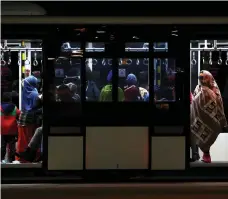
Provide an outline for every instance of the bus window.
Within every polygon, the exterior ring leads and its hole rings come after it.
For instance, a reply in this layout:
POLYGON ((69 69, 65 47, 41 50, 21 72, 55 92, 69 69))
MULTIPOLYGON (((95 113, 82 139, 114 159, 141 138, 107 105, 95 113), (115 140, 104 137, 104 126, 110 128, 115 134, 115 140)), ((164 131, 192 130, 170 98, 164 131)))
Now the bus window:
POLYGON ((154 52, 168 52, 168 42, 156 42, 155 41, 154 45, 153 49, 154 47, 154 52))
POLYGON ((175 101, 175 79, 176 69, 175 60, 173 59, 163 59, 157 58, 155 59, 154 60, 154 94, 155 102, 164 101, 168 102, 169 101, 175 101))
POLYGON ((148 72, 149 58, 120 58, 119 60, 118 77, 118 86, 119 84, 118 93, 118 97, 119 101, 127 101, 125 102, 134 101, 146 101, 144 102, 149 101, 149 88, 148 77, 149 73, 148 72))
POLYGON ((96 101, 105 102, 112 101, 112 59, 106 58, 87 58, 86 61, 86 101, 96 101))
POLYGON ((56 88, 56 101, 59 102, 80 102, 81 96, 80 92, 81 90, 81 60, 82 54, 81 47, 80 43, 75 42, 66 42, 64 43, 63 43, 60 50, 62 55, 56 59, 54 68, 55 72, 55 77, 54 84, 56 88))

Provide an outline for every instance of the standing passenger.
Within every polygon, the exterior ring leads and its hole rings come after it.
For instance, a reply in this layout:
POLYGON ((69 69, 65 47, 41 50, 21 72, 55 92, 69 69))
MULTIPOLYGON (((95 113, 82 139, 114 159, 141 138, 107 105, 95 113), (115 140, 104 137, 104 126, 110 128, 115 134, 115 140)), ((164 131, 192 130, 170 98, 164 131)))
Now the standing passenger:
POLYGON ((199 75, 199 80, 200 84, 195 87, 194 96, 191 107, 191 132, 193 139, 203 152, 203 157, 202 161, 206 163, 211 163, 210 149, 225 126, 227 126, 227 123, 224 112, 223 103, 220 91, 211 73, 205 70, 202 70, 199 75))
MULTIPOLYGON (((23 152, 28 145, 35 131, 36 127, 36 107, 39 94, 36 87, 37 87, 37 80, 38 79, 33 76, 28 76, 30 77, 25 78, 23 82, 24 82, 23 90, 22 91, 22 108, 18 123, 18 138, 17 149, 17 153, 23 152)), ((19 161, 24 161, 20 158, 18 158, 19 161)))
POLYGON ((0 108, 1 110, 1 161, 4 162, 5 160, 5 158, 7 146, 8 144, 9 150, 9 154, 8 156, 9 162, 12 162, 14 159, 15 148, 16 138, 18 134, 17 124, 17 120, 19 116, 20 112, 15 104, 12 103, 12 97, 10 92, 4 92, 0 108))
POLYGON ((141 96, 140 91, 137 85, 137 79, 135 75, 133 74, 129 74, 127 77, 126 81, 127 85, 127 86, 124 91, 125 101, 142 101, 142 97, 141 96))
MULTIPOLYGON (((108 84, 102 88, 100 95, 100 101, 108 102, 112 101, 112 86, 113 88, 112 83, 112 71, 113 70, 109 71, 107 78, 108 84)), ((118 101, 124 101, 124 95, 123 91, 119 86, 118 88, 118 101)))

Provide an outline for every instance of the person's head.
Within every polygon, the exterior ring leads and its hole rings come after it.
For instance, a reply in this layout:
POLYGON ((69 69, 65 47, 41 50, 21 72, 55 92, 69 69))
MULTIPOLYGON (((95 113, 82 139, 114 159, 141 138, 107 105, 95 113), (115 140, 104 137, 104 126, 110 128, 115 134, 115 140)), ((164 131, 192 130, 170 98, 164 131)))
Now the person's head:
POLYGON ((73 94, 77 93, 77 86, 73 83, 70 83, 66 84, 69 88, 72 93, 73 94))
POLYGON ((86 64, 86 78, 88 81, 93 79, 92 71, 90 67, 89 68, 88 64, 86 64))
POLYGON ((67 85, 63 84, 61 85, 57 88, 57 93, 60 100, 63 101, 70 100, 68 99, 72 98, 72 94, 69 87, 67 85))
POLYGON ((13 80, 12 89, 14 91, 19 92, 19 80, 15 80, 14 82, 13 80))
POLYGON ((199 75, 199 79, 200 85, 210 88, 216 95, 221 95, 220 91, 216 82, 213 76, 209 71, 203 70, 202 70, 199 75))
POLYGON ((214 78, 210 72, 205 70, 201 70, 203 71, 200 71, 199 77, 199 81, 200 85, 205 86, 211 88, 214 86, 214 82, 215 82, 214 78))
POLYGON ((126 81, 127 85, 130 86, 138 84, 137 83, 137 77, 133 74, 131 73, 127 76, 126 81))
POLYGON ((13 102, 12 101, 12 94, 9 92, 4 92, 2 98, 2 102, 9 103, 13 102))
POLYGON ((31 69, 25 69, 25 77, 29 77, 31 71, 29 70, 31 69))
POLYGON ((24 88, 28 90, 34 90, 32 89, 37 88, 37 82, 38 84, 37 78, 33 76, 28 76, 30 77, 26 77, 24 80, 24 88))

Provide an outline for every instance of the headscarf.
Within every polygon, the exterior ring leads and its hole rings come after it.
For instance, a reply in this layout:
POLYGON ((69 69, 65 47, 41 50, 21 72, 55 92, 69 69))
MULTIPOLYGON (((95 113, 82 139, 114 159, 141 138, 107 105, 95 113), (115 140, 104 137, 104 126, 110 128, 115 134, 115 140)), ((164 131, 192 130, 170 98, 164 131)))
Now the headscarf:
POLYGON ((112 80, 112 75, 113 77, 112 70, 110 70, 107 76, 107 81, 110 83, 112 80))
POLYGON ((71 94, 72 92, 72 97, 75 101, 79 101, 80 99, 80 97, 77 93, 77 86, 73 83, 67 83, 69 84, 65 84, 69 87, 71 94))
POLYGON ((127 77, 126 80, 126 84, 127 82, 128 86, 136 85, 137 83, 137 78, 134 74, 130 73, 127 77))
POLYGON ((39 95, 36 86, 37 88, 37 78, 34 77, 34 76, 30 76, 24 79, 24 84, 22 92, 22 111, 30 111, 35 107, 37 102, 38 96, 39 95))
POLYGON ((77 93, 77 86, 73 83, 70 83, 66 84, 69 88, 72 93, 75 94, 77 93))
POLYGON ((197 85, 193 95, 193 98, 191 106, 191 132, 194 139, 199 146, 203 152, 209 152, 211 145, 216 141, 217 137, 222 131, 223 127, 227 125, 226 119, 225 117, 222 99, 220 91, 216 82, 210 72, 204 70, 199 73, 199 85, 197 85))
POLYGON ((138 87, 136 86, 137 82, 137 79, 135 75, 131 73, 131 74, 128 75, 126 79, 126 82, 128 86, 127 87, 124 91, 125 101, 141 101, 143 99, 140 93, 140 91, 138 87))
POLYGON ((200 85, 205 86, 209 88, 217 95, 221 96, 221 94, 217 84, 214 78, 210 72, 205 70, 202 70, 199 75, 199 79, 200 85))

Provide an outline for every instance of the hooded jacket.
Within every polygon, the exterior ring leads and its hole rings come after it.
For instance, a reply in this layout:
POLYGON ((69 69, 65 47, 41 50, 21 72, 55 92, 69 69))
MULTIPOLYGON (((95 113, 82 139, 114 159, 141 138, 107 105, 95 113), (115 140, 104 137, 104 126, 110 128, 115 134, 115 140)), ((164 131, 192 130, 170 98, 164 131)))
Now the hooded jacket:
POLYGON ((17 135, 17 119, 19 116, 20 112, 18 108, 14 104, 10 103, 1 103, 0 110, 1 108, 1 135, 17 135))
POLYGON ((138 101, 142 100, 142 98, 140 94, 139 88, 136 86, 137 82, 137 79, 135 75, 133 74, 129 74, 127 77, 126 82, 128 86, 127 87, 124 91, 125 101, 138 101))
MULTIPOLYGON (((112 83, 111 85, 112 79, 112 71, 113 70, 109 71, 107 78, 108 84, 102 88, 102 89, 100 93, 99 101, 108 102, 113 101, 112 96, 112 83)), ((122 89, 118 87, 118 101, 124 101, 124 94, 122 89)))
POLYGON ((34 76, 30 76, 24 79, 24 85, 22 93, 22 111, 25 112, 29 112, 33 111, 33 110, 36 106, 37 100, 39 95, 37 89, 36 90, 37 82, 37 78, 34 77, 34 76))

